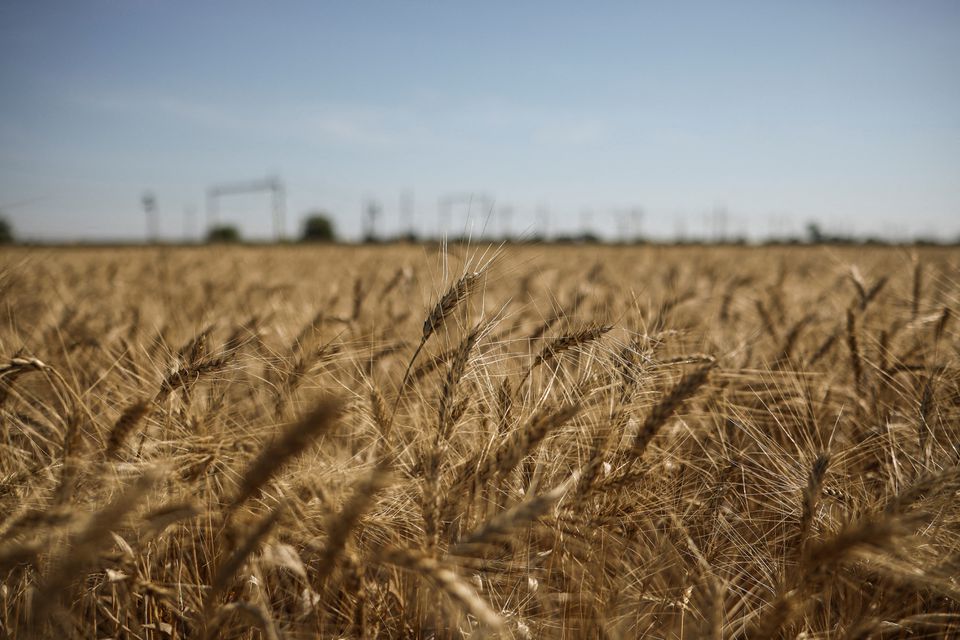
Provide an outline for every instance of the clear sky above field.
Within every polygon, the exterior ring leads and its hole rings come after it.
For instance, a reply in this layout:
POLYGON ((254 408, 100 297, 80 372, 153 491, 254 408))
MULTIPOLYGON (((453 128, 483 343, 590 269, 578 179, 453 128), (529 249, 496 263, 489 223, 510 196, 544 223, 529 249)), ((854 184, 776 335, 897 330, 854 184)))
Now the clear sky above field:
MULTIPOLYGON (((755 236, 801 231, 808 220, 818 220, 827 231, 960 237, 960 2, 707 2, 703 3, 367 2, 320 3, 99 1, 59 3, 7 0, 0 7, 0 207, 21 236, 37 238, 140 238, 145 232, 140 196, 147 188, 155 192, 165 237, 198 236, 204 224, 204 192, 209 185, 277 174, 288 189, 288 231, 312 208, 328 209, 344 234, 359 235, 361 202, 370 196, 383 202, 382 232, 398 228, 400 192, 412 189, 417 228, 433 234, 439 225, 438 199, 445 194, 475 194, 471 217, 478 232, 486 212, 478 196, 489 193, 496 208, 513 207, 512 231, 578 232, 585 224, 612 235, 631 219, 650 235, 711 235, 725 212, 726 232, 755 236), (633 208, 643 208, 643 218, 623 217, 633 208)), ((264 194, 224 198, 221 217, 240 225, 247 236, 270 236, 269 196, 264 194)), ((468 206, 453 205, 451 228, 464 228, 468 206)), ((506 217, 496 214, 488 227, 497 232, 506 217)))

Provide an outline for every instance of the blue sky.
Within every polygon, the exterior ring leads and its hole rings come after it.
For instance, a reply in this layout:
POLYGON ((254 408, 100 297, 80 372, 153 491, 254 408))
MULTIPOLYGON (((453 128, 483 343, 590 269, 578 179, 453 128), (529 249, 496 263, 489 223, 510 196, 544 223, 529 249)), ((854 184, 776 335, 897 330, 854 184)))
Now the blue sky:
MULTIPOLYGON (((711 2, 707 3, 365 2, 321 3, 104 1, 48 3, 7 0, 0 7, 0 205, 20 235, 39 239, 144 237, 140 195, 148 188, 157 195, 163 235, 172 239, 199 233, 204 223, 204 190, 211 184, 277 175, 287 183, 289 233, 308 209, 328 209, 345 235, 359 234, 361 202, 369 196, 383 202, 382 230, 397 229, 400 192, 413 190, 416 223, 422 231, 437 231, 439 198, 446 193, 490 194, 496 208, 513 207, 512 231, 534 231, 542 211, 549 211, 549 232, 579 231, 585 222, 611 235, 623 210, 643 208, 642 231, 654 235, 710 233, 709 212, 725 209, 730 233, 800 232, 809 219, 829 229, 859 233, 960 236, 960 2, 711 2)), ((269 236, 268 196, 254 195, 224 199, 221 216, 240 225, 247 236, 269 236)), ((477 200, 454 208, 452 227, 482 226, 485 213, 477 200)), ((502 217, 494 215, 489 226, 496 232, 502 217)))

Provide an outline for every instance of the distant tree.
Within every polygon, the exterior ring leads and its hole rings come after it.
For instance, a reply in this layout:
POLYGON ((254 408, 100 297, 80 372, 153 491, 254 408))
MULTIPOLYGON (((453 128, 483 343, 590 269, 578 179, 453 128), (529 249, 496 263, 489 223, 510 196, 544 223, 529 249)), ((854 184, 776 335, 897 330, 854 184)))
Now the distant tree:
POLYGON ((8 244, 14 242, 12 226, 4 217, 0 216, 0 244, 8 244))
POLYGON ((315 212, 308 215, 304 220, 302 240, 306 242, 332 242, 336 240, 336 235, 334 226, 328 214, 324 212, 315 212))
POLYGON ((591 231, 584 231, 577 237, 577 241, 583 244, 597 244, 601 242, 600 238, 595 232, 591 231))
POLYGON ((810 222, 806 225, 807 239, 810 244, 819 244, 824 242, 828 239, 824 235, 819 224, 815 222, 810 222))
POLYGON ((416 232, 411 229, 404 233, 402 233, 396 237, 397 241, 413 244, 419 243, 420 239, 416 232))
POLYGON ((241 241, 241 235, 239 230, 236 226, 227 224, 222 224, 210 228, 207 234, 207 241, 211 243, 235 243, 241 241))

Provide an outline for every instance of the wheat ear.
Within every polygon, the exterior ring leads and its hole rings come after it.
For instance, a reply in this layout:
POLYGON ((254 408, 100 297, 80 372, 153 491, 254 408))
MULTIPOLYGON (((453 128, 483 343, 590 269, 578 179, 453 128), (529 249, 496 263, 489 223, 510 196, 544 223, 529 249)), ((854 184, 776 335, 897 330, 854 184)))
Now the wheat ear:
POLYGON ((234 508, 258 492, 279 470, 284 464, 307 448, 314 441, 333 428, 344 409, 344 403, 338 397, 328 396, 318 402, 312 411, 286 430, 282 435, 264 449, 251 463, 243 475, 239 488, 231 503, 230 508, 234 508))

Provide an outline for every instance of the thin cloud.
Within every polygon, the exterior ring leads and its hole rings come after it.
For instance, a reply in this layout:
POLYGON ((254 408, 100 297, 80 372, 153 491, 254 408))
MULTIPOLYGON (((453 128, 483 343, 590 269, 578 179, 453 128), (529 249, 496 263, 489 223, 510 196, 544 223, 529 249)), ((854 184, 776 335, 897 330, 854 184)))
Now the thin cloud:
POLYGON ((574 147, 591 145, 601 143, 608 139, 608 127, 604 122, 591 118, 561 118, 554 121, 547 121, 537 127, 533 133, 534 139, 538 144, 574 147))
POLYGON ((395 132, 402 129, 397 121, 404 116, 399 112, 363 106, 335 105, 306 105, 266 112, 252 113, 240 109, 173 96, 101 93, 94 94, 70 95, 70 102, 87 109, 114 114, 120 113, 144 117, 159 116, 217 131, 236 132, 257 132, 272 137, 319 143, 342 143, 366 146, 386 146, 402 142, 395 132))

